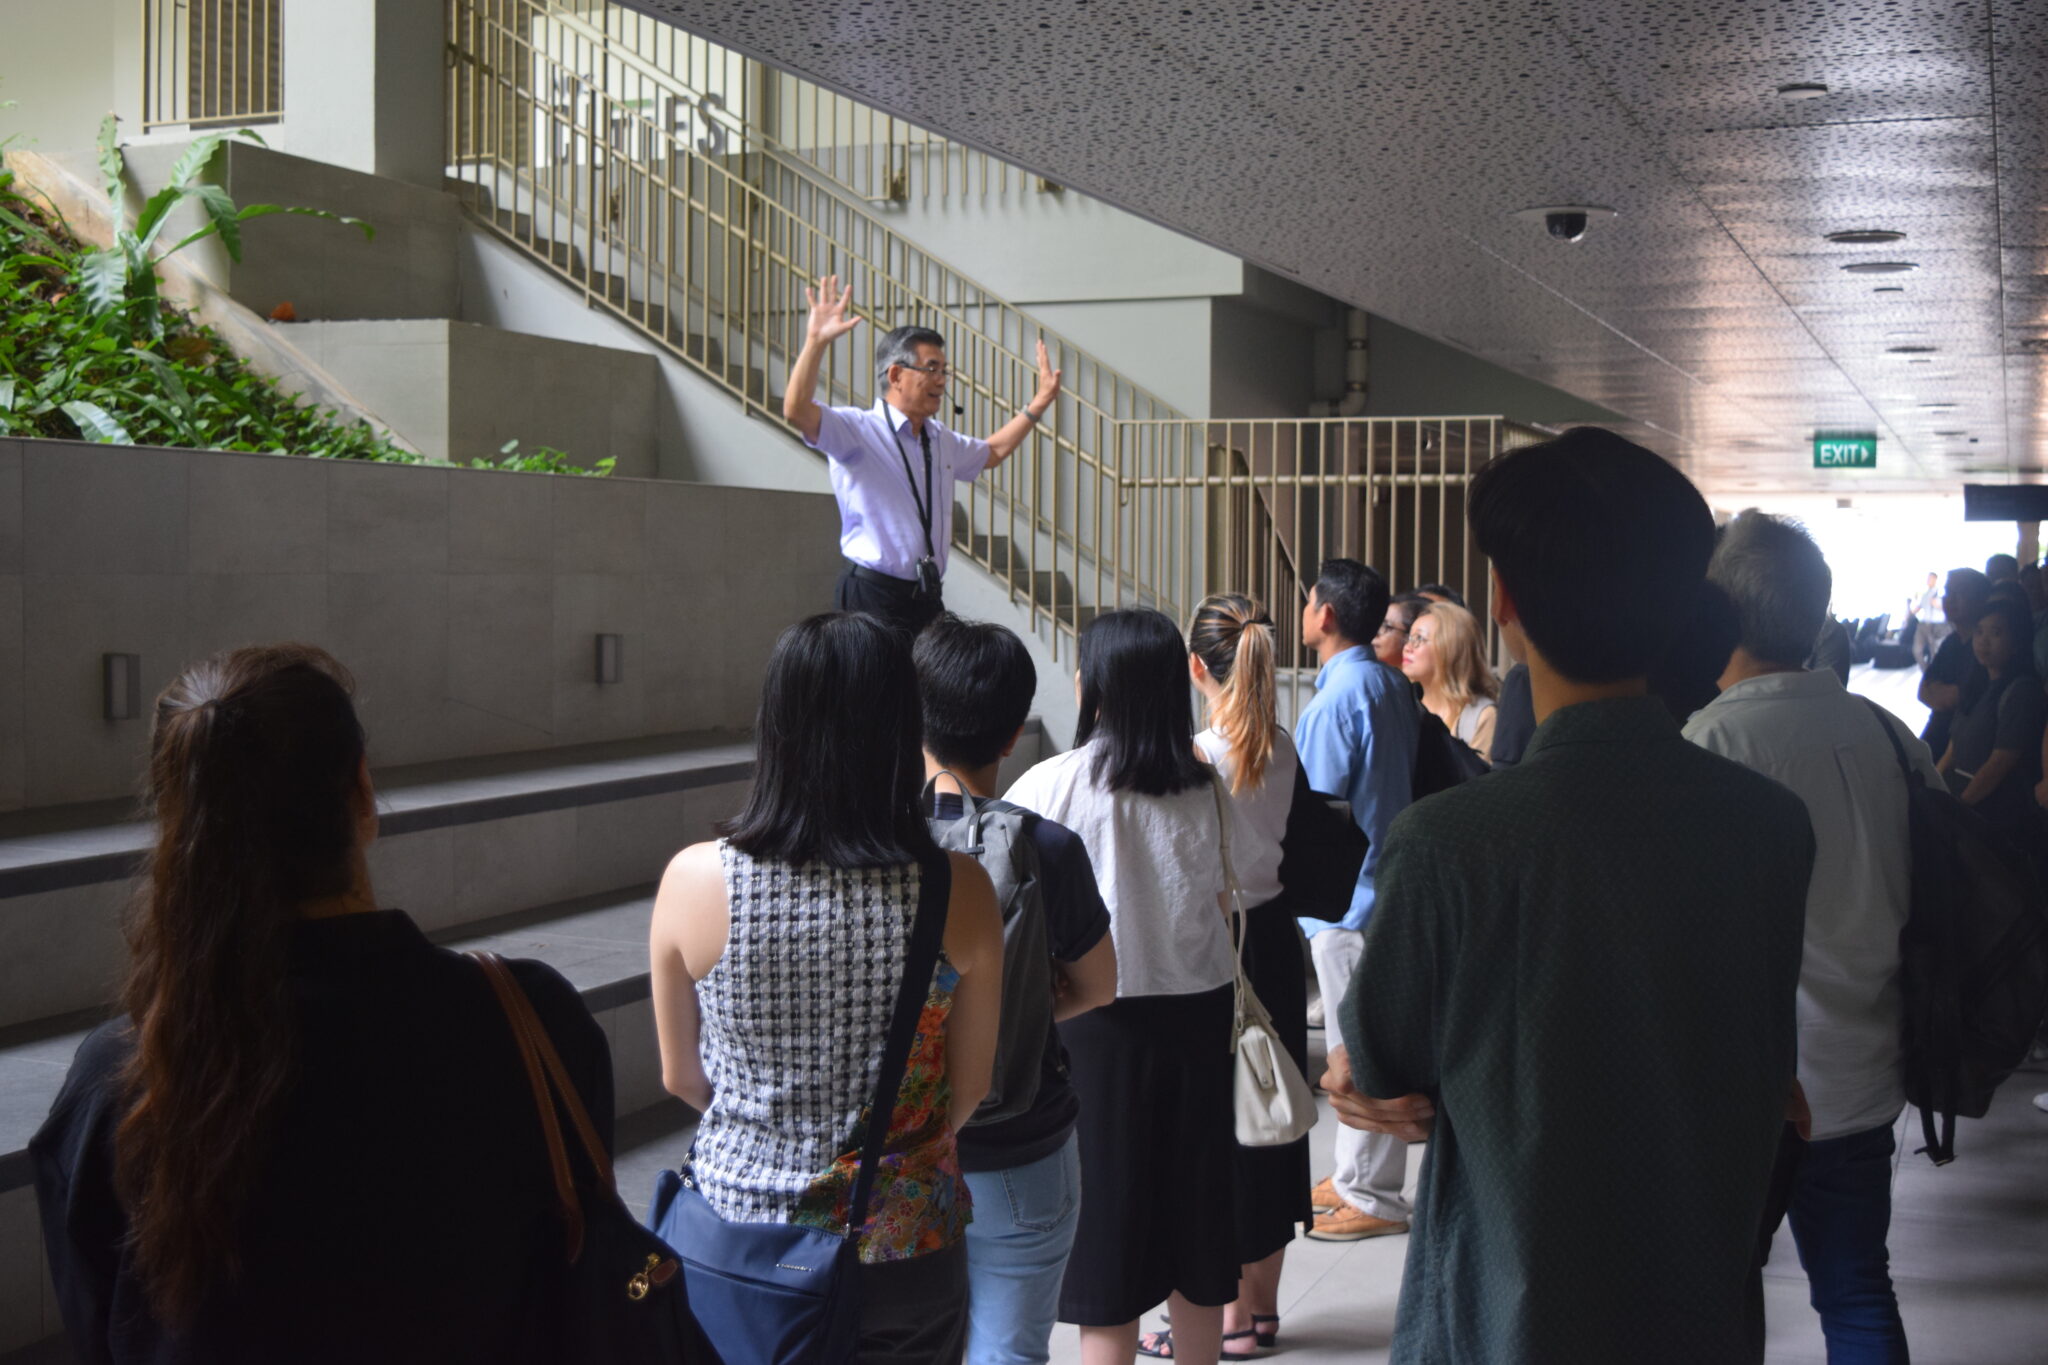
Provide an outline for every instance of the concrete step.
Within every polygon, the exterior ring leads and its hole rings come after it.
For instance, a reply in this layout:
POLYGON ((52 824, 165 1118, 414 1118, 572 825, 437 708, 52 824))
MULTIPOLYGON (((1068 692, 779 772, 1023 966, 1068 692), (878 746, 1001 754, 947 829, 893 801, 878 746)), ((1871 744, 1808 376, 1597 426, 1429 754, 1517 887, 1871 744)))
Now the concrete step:
MULTIPOLYGON (((734 809, 752 768, 752 746, 722 735, 673 735, 527 754, 461 760, 378 771, 382 834, 370 852, 372 878, 383 903, 407 907, 430 932, 451 931, 511 913, 648 882, 674 852, 734 809)), ((119 919, 151 831, 128 804, 103 804, 0 815, 0 941, 16 946, 0 958, 0 1028, 105 1008, 123 958, 119 919)))

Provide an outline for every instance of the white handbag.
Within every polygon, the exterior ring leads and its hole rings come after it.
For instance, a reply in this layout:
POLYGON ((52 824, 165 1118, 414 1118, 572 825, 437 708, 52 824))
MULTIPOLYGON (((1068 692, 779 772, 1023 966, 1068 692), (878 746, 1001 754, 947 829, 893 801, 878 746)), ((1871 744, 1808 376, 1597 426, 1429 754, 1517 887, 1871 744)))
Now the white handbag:
POLYGON ((1251 1147, 1283 1146, 1304 1137, 1318 1118, 1314 1096, 1299 1067, 1279 1041, 1268 1012, 1257 998, 1245 976, 1242 957, 1246 926, 1241 891, 1231 859, 1229 839, 1229 815, 1222 804, 1228 799, 1219 778, 1211 777, 1218 810, 1222 858, 1230 899, 1235 975, 1233 1031, 1235 1132, 1238 1143, 1251 1147))

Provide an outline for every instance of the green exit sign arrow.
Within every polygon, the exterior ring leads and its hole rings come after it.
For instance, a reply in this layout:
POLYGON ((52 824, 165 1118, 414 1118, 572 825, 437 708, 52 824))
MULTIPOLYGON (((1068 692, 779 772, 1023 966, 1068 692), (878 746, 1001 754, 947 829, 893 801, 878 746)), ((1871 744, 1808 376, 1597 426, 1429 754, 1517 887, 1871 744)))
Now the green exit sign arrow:
POLYGON ((1870 469, 1876 466, 1877 436, 1873 433, 1824 432, 1815 434, 1813 441, 1813 466, 1818 469, 1870 469))

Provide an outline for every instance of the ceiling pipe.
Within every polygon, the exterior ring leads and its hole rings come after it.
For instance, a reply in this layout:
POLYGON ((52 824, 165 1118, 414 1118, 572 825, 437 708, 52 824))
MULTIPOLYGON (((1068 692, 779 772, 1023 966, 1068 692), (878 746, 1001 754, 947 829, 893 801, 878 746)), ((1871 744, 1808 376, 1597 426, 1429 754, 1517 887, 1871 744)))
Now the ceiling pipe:
POLYGON ((1346 324, 1345 387, 1344 397, 1336 402, 1317 402, 1311 406, 1311 415, 1318 417, 1357 417, 1363 415, 1367 404, 1370 361, 1368 313, 1361 309, 1348 309, 1346 324))

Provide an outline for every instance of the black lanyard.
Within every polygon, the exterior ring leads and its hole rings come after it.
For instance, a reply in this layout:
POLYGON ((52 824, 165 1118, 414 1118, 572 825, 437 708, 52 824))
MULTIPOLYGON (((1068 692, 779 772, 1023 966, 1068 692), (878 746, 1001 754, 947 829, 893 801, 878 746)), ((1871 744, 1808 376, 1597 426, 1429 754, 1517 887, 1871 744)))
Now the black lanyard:
POLYGON ((918 435, 922 446, 925 481, 924 497, 920 499, 909 461, 901 443, 900 430, 896 432, 895 445, 902 463, 913 500, 920 517, 927 559, 936 560, 931 528, 932 512, 934 506, 933 487, 932 454, 928 428, 919 428, 918 435))

